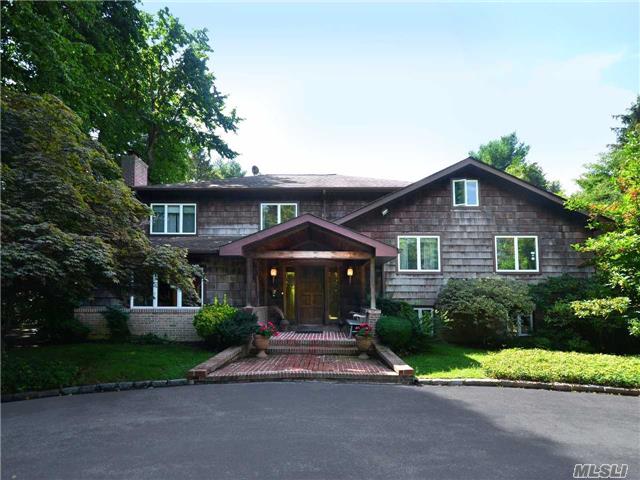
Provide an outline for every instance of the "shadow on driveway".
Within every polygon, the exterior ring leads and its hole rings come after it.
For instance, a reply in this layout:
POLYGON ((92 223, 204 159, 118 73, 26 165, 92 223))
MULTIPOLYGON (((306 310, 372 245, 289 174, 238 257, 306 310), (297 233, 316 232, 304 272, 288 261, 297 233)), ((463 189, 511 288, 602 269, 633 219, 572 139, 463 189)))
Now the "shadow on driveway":
POLYGON ((640 436, 638 399, 605 395, 475 387, 419 387, 316 383, 315 382, 211 385, 52 398, 5 404, 2 409, 2 478, 20 480, 33 478, 240 479, 244 478, 281 479, 511 479, 571 479, 575 463, 629 463, 629 478, 639 478, 640 436))

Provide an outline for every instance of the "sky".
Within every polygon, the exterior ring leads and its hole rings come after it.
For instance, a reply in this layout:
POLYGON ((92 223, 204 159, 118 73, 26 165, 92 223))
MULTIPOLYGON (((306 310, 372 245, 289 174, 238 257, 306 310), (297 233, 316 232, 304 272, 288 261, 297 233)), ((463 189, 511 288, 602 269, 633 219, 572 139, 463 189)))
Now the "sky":
POLYGON ((574 180, 614 140, 612 115, 625 112, 640 91, 640 3, 516 3, 494 2, 380 4, 376 3, 283 3, 145 2, 141 8, 152 13, 165 6, 190 29, 207 28, 213 52, 209 61, 220 91, 229 95, 227 102, 244 119, 237 134, 226 137, 246 171, 256 164, 262 173, 335 173, 415 181, 462 159, 481 144, 514 131, 531 147, 528 159, 536 162, 569 193, 577 189, 574 180))

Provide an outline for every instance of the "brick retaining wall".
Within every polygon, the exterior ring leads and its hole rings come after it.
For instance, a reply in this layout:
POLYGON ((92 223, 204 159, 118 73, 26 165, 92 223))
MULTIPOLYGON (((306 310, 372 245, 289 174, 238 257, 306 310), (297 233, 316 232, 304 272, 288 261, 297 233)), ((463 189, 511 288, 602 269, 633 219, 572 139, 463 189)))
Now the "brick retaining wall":
MULTIPOLYGON (((198 309, 152 308, 135 308, 126 310, 130 313, 129 328, 133 335, 155 334, 160 337, 175 341, 189 342, 201 340, 193 326, 193 318, 198 309)), ((81 307, 75 310, 75 317, 90 328, 90 337, 95 338, 104 338, 108 336, 108 329, 102 313, 107 309, 103 307, 93 307, 81 307)))

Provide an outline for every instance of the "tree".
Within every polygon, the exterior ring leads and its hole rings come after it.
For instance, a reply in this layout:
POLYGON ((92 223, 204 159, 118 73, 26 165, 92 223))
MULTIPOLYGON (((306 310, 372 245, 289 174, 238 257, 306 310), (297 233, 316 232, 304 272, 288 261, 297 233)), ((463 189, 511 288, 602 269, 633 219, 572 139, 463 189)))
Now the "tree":
POLYGON ((236 154, 220 136, 220 132, 235 132, 239 119, 234 110, 226 114, 225 96, 218 91, 214 77, 206 64, 211 50, 205 30, 190 32, 165 8, 152 16, 139 11, 133 2, 18 2, 2 2, 2 49, 3 83, 29 93, 53 93, 79 114, 84 133, 97 133, 99 141, 113 154, 121 154, 131 149, 140 153, 149 165, 149 173, 151 182, 171 182, 186 181, 192 177, 194 168, 189 154, 197 149, 212 150, 225 159, 235 158, 236 154))
POLYGON ((197 297, 192 280, 200 271, 187 263, 185 250, 168 247, 153 247, 141 226, 149 219, 150 210, 137 200, 123 181, 119 166, 102 146, 83 132, 81 119, 58 99, 50 95, 28 95, 4 88, 1 105, 2 165, 2 297, 3 325, 23 320, 38 321, 53 317, 62 319, 71 317, 73 307, 90 296, 98 288, 106 288, 121 296, 143 288, 153 272, 162 280, 178 286, 191 298, 197 297))
POLYGON ((549 181, 542 169, 536 162, 528 162, 526 158, 530 150, 530 146, 519 140, 515 132, 512 133, 498 138, 480 146, 477 152, 469 151, 469 155, 485 163, 531 183, 541 188, 557 193, 561 191, 560 183, 556 181, 549 181))
POLYGON ((212 163, 210 157, 203 151, 198 151, 193 159, 194 167, 194 171, 193 180, 198 181, 202 181, 222 179, 238 177, 242 177, 246 175, 246 171, 242 170, 241 165, 235 160, 226 160, 219 158, 212 163))
POLYGON ((629 131, 633 130, 640 121, 640 95, 638 95, 633 105, 629 108, 625 114, 615 115, 614 118, 620 121, 622 125, 619 127, 614 127, 612 130, 616 133, 617 139, 617 145, 620 146, 626 142, 629 131))
POLYGON ((602 233, 597 236, 593 236, 577 247, 581 251, 591 254, 596 268, 608 280, 609 286, 613 288, 612 296, 618 294, 616 298, 607 298, 587 304, 576 302, 575 308, 577 313, 606 316, 620 310, 620 305, 628 305, 627 313, 630 333, 640 336, 640 125, 636 116, 635 124, 626 125, 627 132, 623 142, 619 145, 615 145, 594 164, 588 165, 588 170, 578 181, 581 191, 572 196, 567 203, 567 207, 576 210, 586 211, 590 214, 591 225, 602 233))

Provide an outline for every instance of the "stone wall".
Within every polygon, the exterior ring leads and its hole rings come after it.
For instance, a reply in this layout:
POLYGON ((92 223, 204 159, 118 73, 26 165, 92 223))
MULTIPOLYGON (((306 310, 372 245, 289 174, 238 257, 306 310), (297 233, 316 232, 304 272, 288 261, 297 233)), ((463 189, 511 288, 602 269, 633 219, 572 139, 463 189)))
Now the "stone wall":
MULTIPOLYGON (((129 324, 130 331, 134 335, 154 334, 162 338, 182 342, 201 341, 193 326, 193 318, 198 309, 194 308, 177 309, 173 308, 134 308, 126 310, 130 313, 129 324)), ((107 308, 91 306, 92 307, 81 307, 75 310, 75 317, 89 327, 91 338, 106 338, 109 332, 104 318, 102 314, 107 308)))

